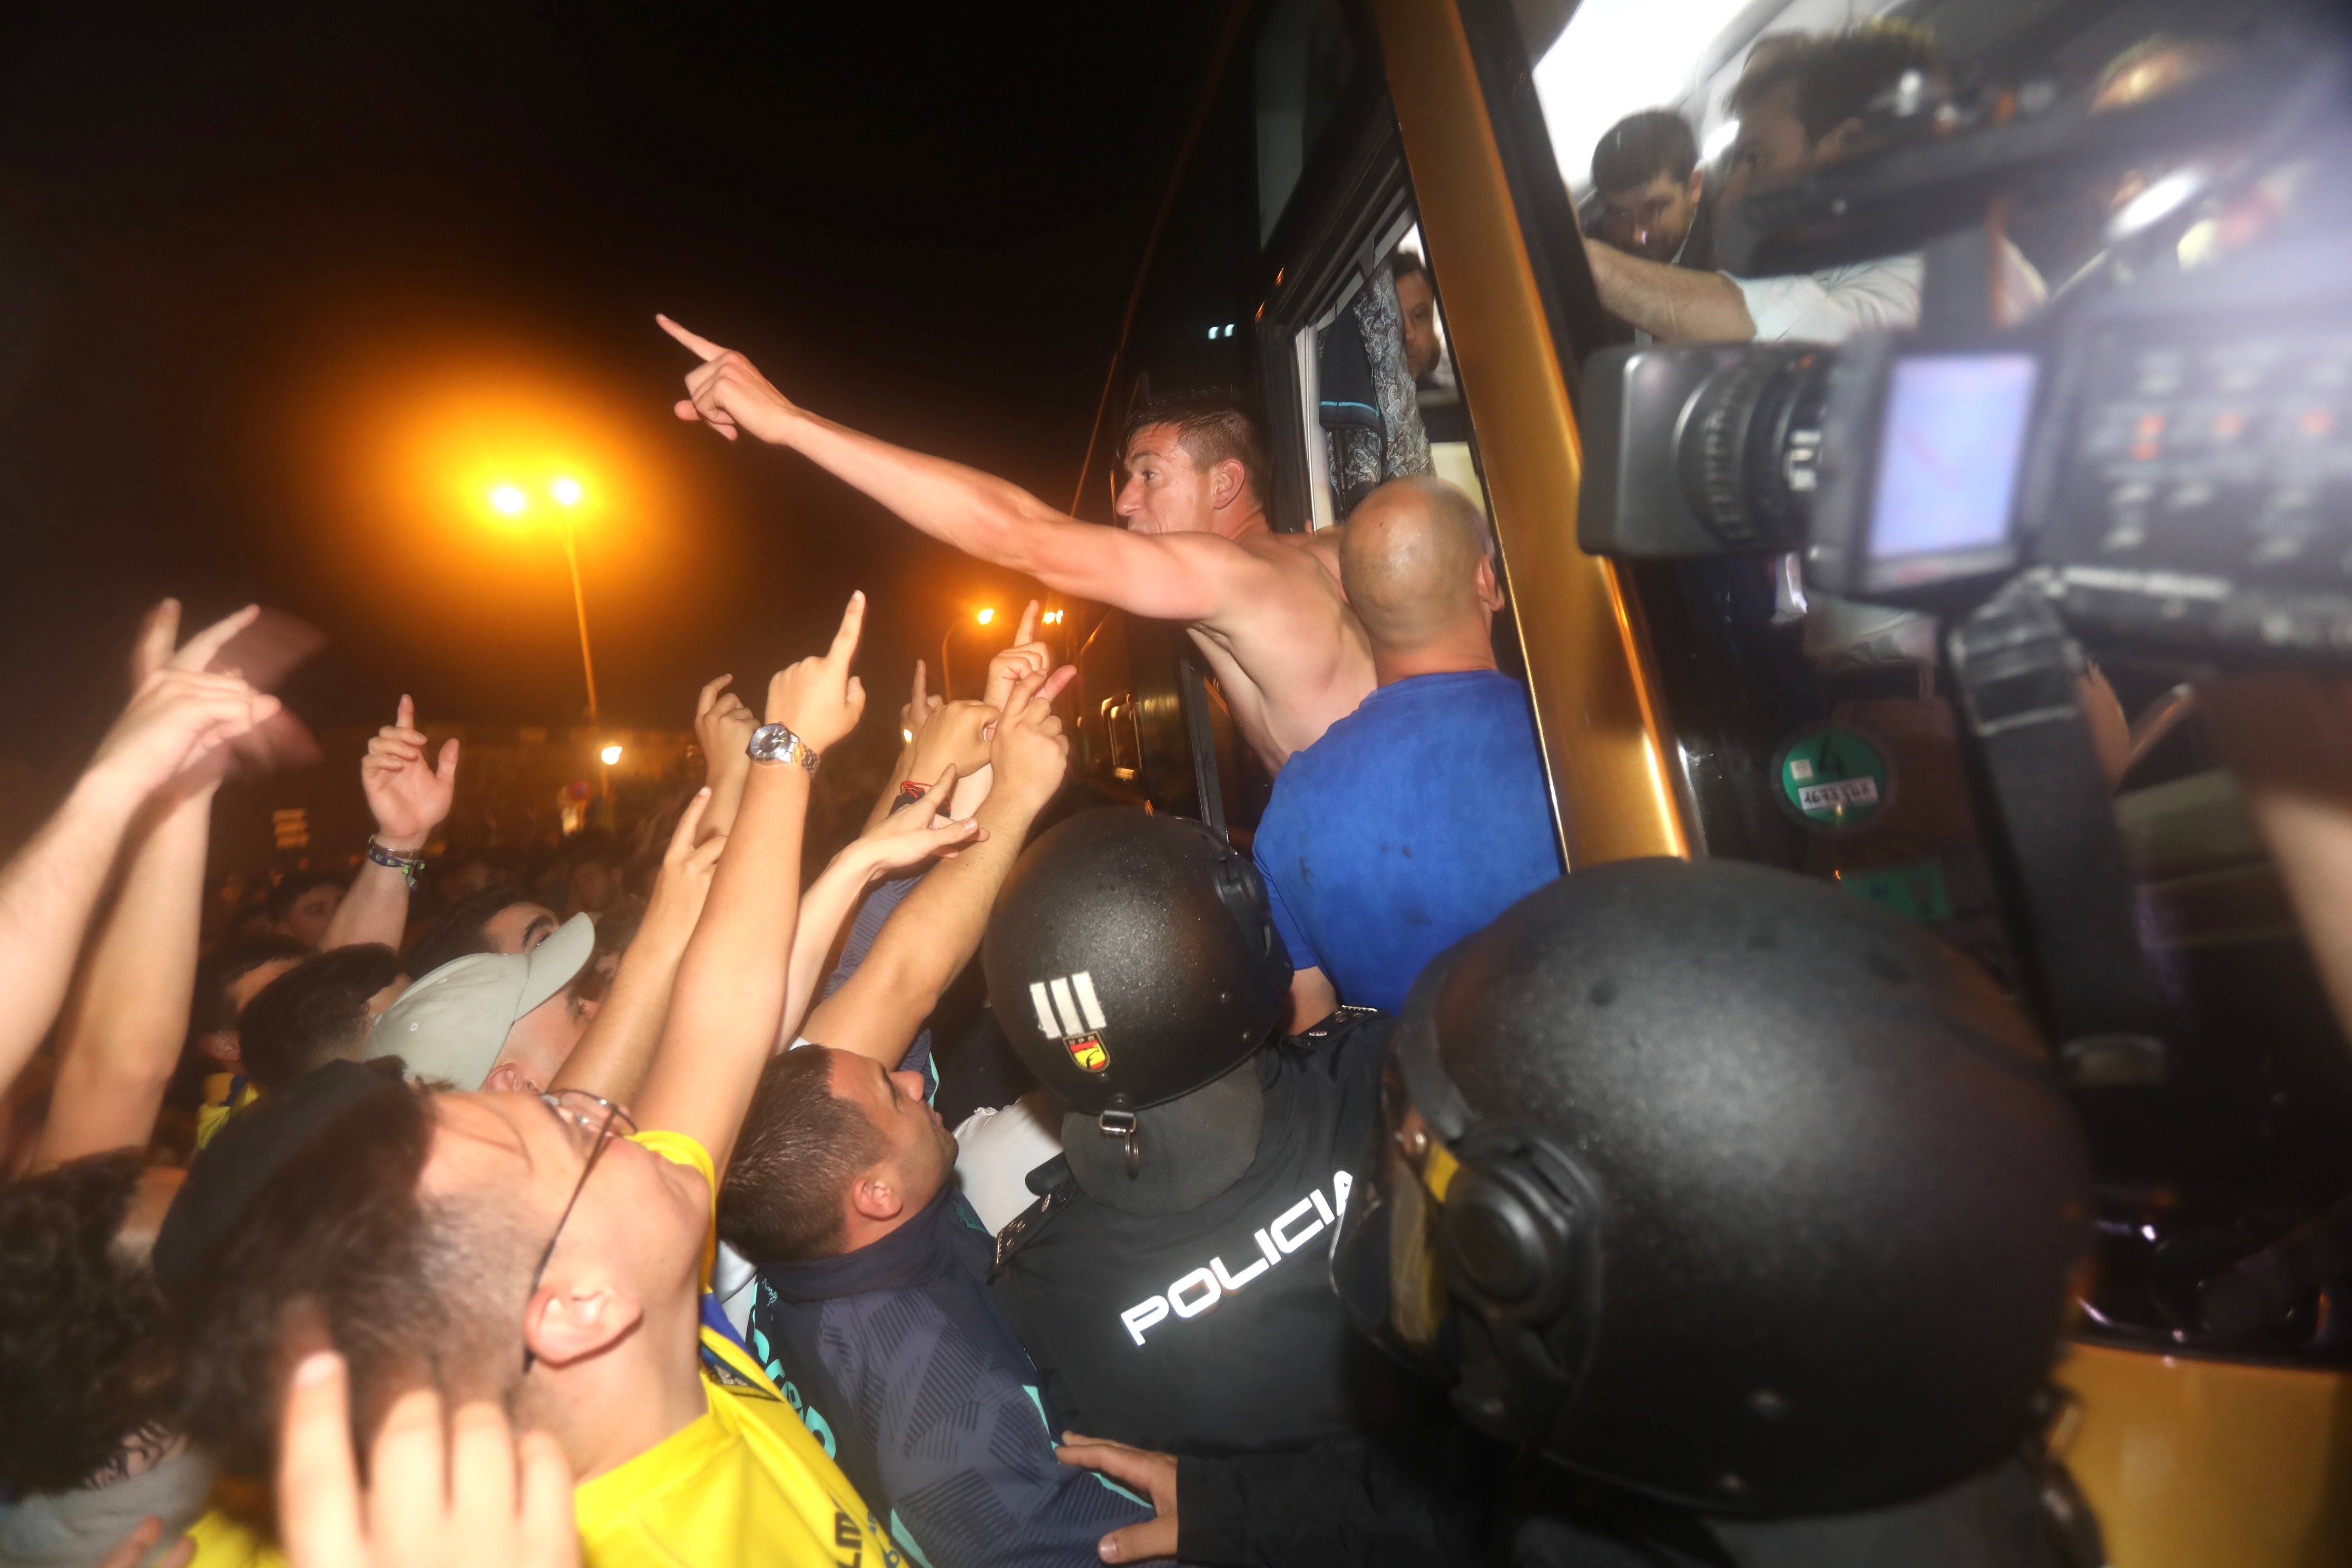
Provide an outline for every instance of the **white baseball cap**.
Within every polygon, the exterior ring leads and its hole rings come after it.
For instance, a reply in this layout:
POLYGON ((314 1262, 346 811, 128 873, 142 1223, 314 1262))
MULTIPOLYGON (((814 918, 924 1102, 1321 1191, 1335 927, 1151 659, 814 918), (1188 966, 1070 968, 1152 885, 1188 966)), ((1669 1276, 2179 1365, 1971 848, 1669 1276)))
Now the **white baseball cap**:
POLYGON ((477 953, 453 960, 415 982, 376 1021, 365 1047, 364 1058, 400 1057, 410 1078, 444 1080, 467 1091, 481 1089, 516 1021, 563 990, 593 956, 596 931, 585 913, 575 915, 527 954, 477 953))

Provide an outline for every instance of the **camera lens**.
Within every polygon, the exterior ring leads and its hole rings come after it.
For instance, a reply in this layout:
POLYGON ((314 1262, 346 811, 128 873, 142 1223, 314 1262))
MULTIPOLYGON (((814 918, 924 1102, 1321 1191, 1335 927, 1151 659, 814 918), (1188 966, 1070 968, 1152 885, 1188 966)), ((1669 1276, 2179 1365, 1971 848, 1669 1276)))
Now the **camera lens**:
POLYGON ((1728 551, 1780 552, 1802 549, 1810 519, 1821 437, 1822 413, 1835 351, 1817 345, 1753 345, 1734 363, 1708 375, 1685 403, 1675 442, 1677 469, 1685 499, 1701 522, 1728 551))

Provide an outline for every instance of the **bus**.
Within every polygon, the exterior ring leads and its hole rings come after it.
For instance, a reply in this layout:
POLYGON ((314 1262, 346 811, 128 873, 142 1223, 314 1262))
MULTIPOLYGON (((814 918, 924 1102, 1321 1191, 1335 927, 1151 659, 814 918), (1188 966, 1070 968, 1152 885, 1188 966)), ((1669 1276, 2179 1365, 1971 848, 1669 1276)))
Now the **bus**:
MULTIPOLYGON (((2221 8, 2143 0, 1278 0, 1234 6, 1139 278, 1078 492, 1078 514, 1111 521, 1121 411, 1165 392, 1227 388, 1263 411, 1275 446, 1270 515, 1282 531, 1341 527, 1356 497, 1382 477, 1431 472, 1462 486, 1493 521, 1507 587, 1496 657, 1529 690, 1568 868, 1635 856, 1732 856, 1824 878, 1940 932, 2025 991, 2034 968, 2012 918, 2021 819, 1984 793, 1932 616, 1811 597, 1794 555, 1608 560, 1579 546, 1580 501, 1595 458, 1583 439, 1601 391, 1586 373, 1649 336, 1604 305, 1586 237, 1636 238, 1677 265, 1708 267, 1730 214, 1716 200, 1742 149, 1733 89, 1786 42, 1867 22, 1930 39, 1941 64, 1896 82, 1892 115, 2090 116, 2183 89, 2259 48, 2280 5, 2221 8), (1679 117, 1696 153, 1658 188, 1696 190, 1695 232, 1653 239, 1593 178, 1596 144, 1645 110, 1679 117), (1862 783, 1807 793, 1816 767, 1862 783)), ((2144 1037, 2053 1040, 2098 1168, 2096 1233, 2046 1436, 2095 1509, 2116 1568, 2307 1568, 2352 1562, 2351 1058, 2273 865, 2200 717, 2180 661, 2123 654, 2084 662, 2078 714, 2106 772, 2089 837, 2116 847, 2173 1017, 2144 1037)), ((1245 844, 1273 787, 1178 628, 1076 605, 1062 628, 1078 664, 1075 759, 1102 789, 1200 820, 1245 844)), ((1996 192, 1952 218, 2011 274, 2006 309, 2022 321, 2098 283, 2123 209, 2208 159, 2174 145, 2123 168, 1996 192)), ((2228 232, 2186 219, 2164 232, 2163 266, 2189 268, 2228 232)), ((2250 131, 2216 124, 2221 154, 2250 131)))

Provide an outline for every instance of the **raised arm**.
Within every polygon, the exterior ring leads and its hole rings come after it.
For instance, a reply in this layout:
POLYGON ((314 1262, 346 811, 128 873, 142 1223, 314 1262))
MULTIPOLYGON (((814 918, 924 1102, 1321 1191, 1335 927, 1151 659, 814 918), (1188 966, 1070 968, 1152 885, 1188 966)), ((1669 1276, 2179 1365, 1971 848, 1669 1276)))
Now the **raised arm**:
MULTIPOLYGON (((57 1016, 73 973, 84 932, 127 833, 155 791, 173 783, 214 776, 225 747, 278 712, 279 703, 233 675, 207 673, 204 668, 228 639, 253 621, 258 611, 249 607, 205 630, 144 679, 61 805, 0 872, 0 1088, 12 1082, 57 1016)), ((149 620, 148 637, 165 611, 149 620)), ((168 611, 176 628, 177 605, 168 611)))
POLYGON ((700 816, 699 837, 704 840, 724 837, 732 827, 751 763, 745 749, 759 721, 738 693, 727 689, 732 675, 722 675, 705 684, 698 696, 694 729, 704 757, 709 802, 700 816))
POLYGON ((824 980, 843 927, 860 906, 864 894, 880 879, 940 854, 952 854, 986 837, 975 819, 945 817, 941 815, 958 789, 952 766, 938 776, 921 800, 882 817, 840 851, 803 893, 791 955, 786 1006, 779 1026, 778 1049, 791 1046, 824 980))
MULTIPOLYGON (((638 1123, 694 1137, 723 1172, 761 1069, 769 1058, 785 1000, 787 962, 797 913, 801 849, 812 774, 794 761, 753 765, 737 819, 719 861, 705 908, 681 961, 671 1005, 636 1110, 638 1123)), ((830 650, 777 673, 769 685, 764 713, 821 754, 852 731, 864 707, 864 688, 848 671, 862 625, 866 598, 854 594, 830 650)))
POLYGON ((706 784, 679 815, 639 928, 624 952, 606 997, 579 1043, 549 1088, 579 1088, 614 1102, 633 1103, 645 1081, 670 1006, 678 968, 706 903, 715 868, 727 842, 724 835, 705 838, 700 832, 714 792, 706 784))
POLYGON ((850 980, 812 1013, 803 1031, 810 1039, 897 1068, 939 996, 977 950, 994 899, 1022 849, 1030 823, 1060 785, 1066 766, 1067 741, 1043 689, 1050 678, 1032 675, 1016 685, 990 746, 997 782, 977 816, 988 837, 930 872, 891 916, 865 962, 850 980))
POLYGON ((1209 533, 1147 534, 1080 522, 1003 479, 942 458, 907 450, 819 417, 788 401, 745 359, 659 316, 663 328, 705 361, 687 379, 689 396, 675 405, 679 418, 707 422, 730 440, 741 429, 770 444, 790 447, 932 537, 983 560, 1034 577, 1056 591, 1153 618, 1190 621, 1212 620, 1232 598, 1235 579, 1256 576, 1260 563, 1231 542, 1209 533))
MULTIPOLYGON (((64 1009, 58 1081, 31 1168, 40 1171, 81 1156, 148 1142, 185 1034, 196 967, 211 805, 223 771, 215 764, 186 774, 155 792, 133 823, 123 853, 126 868, 73 980, 64 1009)), ((131 661, 132 687, 137 689, 175 659, 180 606, 167 600, 146 618, 131 661)), ((201 644, 191 642, 191 654, 204 655, 201 644)))
MULTIPOLYGON (((420 858, 434 828, 446 819, 452 805, 461 743, 452 737, 441 747, 436 766, 425 763, 426 736, 415 726, 414 701, 403 694, 394 721, 372 739, 361 766, 362 785, 377 826, 371 843, 396 858, 420 858)), ((407 871, 371 858, 364 860, 320 941, 321 951, 371 942, 403 948, 412 893, 407 871)))
POLYGON ((1601 241, 1587 239, 1585 250, 1601 306, 1613 315, 1664 342, 1747 341, 1757 331, 1740 289, 1725 274, 1667 265, 1628 255, 1601 241))

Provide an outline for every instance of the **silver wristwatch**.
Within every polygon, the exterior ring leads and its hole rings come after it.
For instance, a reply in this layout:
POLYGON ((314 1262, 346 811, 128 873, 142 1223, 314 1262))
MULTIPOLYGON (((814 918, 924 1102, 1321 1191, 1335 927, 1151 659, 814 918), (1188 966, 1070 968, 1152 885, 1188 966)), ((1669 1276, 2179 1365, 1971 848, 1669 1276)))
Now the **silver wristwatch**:
POLYGON ((755 762, 766 763, 796 763, 813 775, 818 767, 819 753, 783 724, 771 723, 761 726, 753 731, 746 748, 748 756, 755 762))

